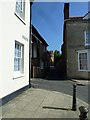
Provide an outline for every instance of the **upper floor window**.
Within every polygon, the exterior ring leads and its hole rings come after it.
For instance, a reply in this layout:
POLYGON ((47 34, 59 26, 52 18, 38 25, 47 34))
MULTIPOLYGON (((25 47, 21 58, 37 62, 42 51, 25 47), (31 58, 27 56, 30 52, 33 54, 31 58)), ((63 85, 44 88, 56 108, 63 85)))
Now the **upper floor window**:
POLYGON ((90 45, 90 32, 89 31, 85 31, 85 45, 90 45))
POLYGON ((25 20, 25 0, 16 0, 16 9, 15 10, 16 14, 24 20, 25 20))

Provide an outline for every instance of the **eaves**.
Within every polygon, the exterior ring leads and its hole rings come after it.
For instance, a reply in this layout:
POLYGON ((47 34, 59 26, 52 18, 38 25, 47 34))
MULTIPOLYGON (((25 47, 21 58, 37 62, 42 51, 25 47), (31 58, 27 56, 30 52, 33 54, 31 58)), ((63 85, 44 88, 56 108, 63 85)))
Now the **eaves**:
POLYGON ((65 21, 64 19, 64 24, 71 23, 76 23, 74 22, 79 23, 90 23, 90 20, 84 19, 74 19, 76 20, 72 19, 74 20, 70 19, 66 19, 65 21))

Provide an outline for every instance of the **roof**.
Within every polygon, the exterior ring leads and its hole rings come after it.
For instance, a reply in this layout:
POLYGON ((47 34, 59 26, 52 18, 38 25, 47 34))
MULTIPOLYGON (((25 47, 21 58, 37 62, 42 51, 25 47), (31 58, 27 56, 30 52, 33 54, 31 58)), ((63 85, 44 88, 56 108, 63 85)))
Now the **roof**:
POLYGON ((84 19, 89 19, 90 21, 90 11, 87 13, 86 14, 83 18, 84 19))
POLYGON ((36 35, 37 38, 46 46, 48 46, 47 42, 46 42, 36 29, 32 24, 32 32, 35 36, 36 35))
POLYGON ((81 17, 69 17, 69 19, 64 20, 67 21, 90 21, 90 11, 87 13, 85 13, 87 14, 81 17))
POLYGON ((82 17, 69 17, 69 19, 74 20, 72 19, 77 20, 82 20, 84 18, 82 17))
POLYGON ((65 19, 65 22, 70 22, 68 21, 73 22, 90 22, 90 10, 87 14, 86 12, 86 15, 82 17, 69 17, 69 19, 65 19))

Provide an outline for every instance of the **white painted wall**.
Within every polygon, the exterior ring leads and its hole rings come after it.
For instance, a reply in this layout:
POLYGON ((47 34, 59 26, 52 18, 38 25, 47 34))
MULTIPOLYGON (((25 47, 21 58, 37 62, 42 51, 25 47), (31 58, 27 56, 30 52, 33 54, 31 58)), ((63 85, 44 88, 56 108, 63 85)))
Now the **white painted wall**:
POLYGON ((25 21, 26 25, 23 24, 17 16, 16 18, 15 12, 15 8, 16 0, 10 0, 7 2, 4 0, 4 2, 0 2, 0 35, 0 98, 1 98, 23 87, 27 85, 28 85, 29 79, 29 21, 30 9, 29 0, 26 0, 25 15, 25 21), (24 44, 24 74, 19 78, 13 79, 14 77, 14 50, 15 40, 19 41, 20 43, 24 44), (28 40, 27 42, 22 36, 25 36, 28 40))

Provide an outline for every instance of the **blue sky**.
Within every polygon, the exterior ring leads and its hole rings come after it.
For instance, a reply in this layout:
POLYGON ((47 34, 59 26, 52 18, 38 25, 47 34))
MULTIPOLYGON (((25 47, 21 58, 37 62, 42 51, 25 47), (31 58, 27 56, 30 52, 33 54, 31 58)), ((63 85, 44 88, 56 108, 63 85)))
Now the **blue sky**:
MULTIPOLYGON (((63 28, 64 18, 63 20, 64 16, 63 12, 64 6, 64 2, 34 2, 34 4, 32 6, 32 23, 36 28, 40 34, 45 40, 49 45, 48 50, 59 50, 59 51, 61 50, 61 46, 63 41, 63 28)), ((88 2, 70 2, 70 6, 69 10, 70 16, 84 16, 88 11, 88 2)))

